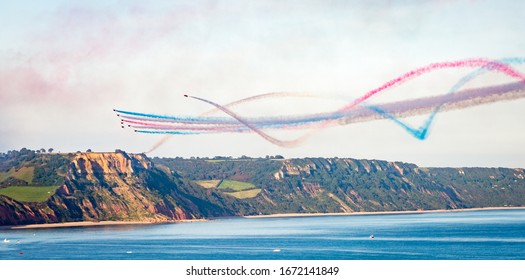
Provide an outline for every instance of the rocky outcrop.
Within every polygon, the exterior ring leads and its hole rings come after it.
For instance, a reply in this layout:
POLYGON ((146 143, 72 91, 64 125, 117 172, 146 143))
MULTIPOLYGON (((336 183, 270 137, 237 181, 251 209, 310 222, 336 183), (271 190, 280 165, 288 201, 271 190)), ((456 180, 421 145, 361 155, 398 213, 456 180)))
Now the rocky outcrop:
POLYGON ((118 153, 79 153, 75 155, 71 162, 71 168, 75 170, 70 175, 74 176, 78 174, 88 175, 92 180, 94 175, 123 175, 132 176, 135 171, 142 170, 147 170, 152 168, 152 163, 144 154, 127 154, 123 152, 118 153))
POLYGON ((50 208, 46 207, 40 207, 37 205, 30 205, 22 203, 5 196, 0 196, 0 225, 34 224, 45 223, 51 223, 58 222, 58 219, 55 214, 50 208))
POLYGON ((154 164, 144 155, 138 154, 127 154, 123 152, 115 153, 78 153, 70 156, 69 167, 63 183, 46 202, 40 203, 19 202, 4 196, 0 196, 0 225, 10 225, 78 221, 97 221, 108 220, 161 222, 200 218, 213 212, 229 215, 234 213, 225 211, 219 206, 203 200, 206 194, 201 192, 200 197, 196 197, 196 193, 189 184, 162 170, 155 168, 154 164))
POLYGON ((80 153, 75 155, 71 161, 65 185, 57 190, 57 194, 52 198, 50 207, 60 214, 59 218, 63 219, 96 220, 125 220, 159 222, 173 220, 190 219, 200 217, 199 213, 186 210, 178 203, 177 188, 180 183, 170 179, 168 174, 154 168, 153 164, 146 156, 139 154, 127 154, 123 152, 117 153, 80 153), (163 189, 158 189, 163 184, 163 189))

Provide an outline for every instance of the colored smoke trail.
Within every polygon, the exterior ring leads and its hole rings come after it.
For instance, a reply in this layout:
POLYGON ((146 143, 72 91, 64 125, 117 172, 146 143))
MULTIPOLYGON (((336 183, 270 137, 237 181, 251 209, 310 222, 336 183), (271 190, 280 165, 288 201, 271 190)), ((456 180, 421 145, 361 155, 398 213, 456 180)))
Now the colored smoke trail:
MULTIPOLYGON (((484 59, 469 59, 459 61, 434 63, 408 72, 391 80, 376 88, 364 94, 363 96, 344 106, 334 114, 346 112, 375 95, 395 86, 406 82, 412 79, 436 70, 440 69, 464 67, 469 67, 485 69, 500 72, 511 77, 519 78, 523 82, 525 82, 525 75, 515 70, 507 64, 501 62, 484 59)), ((284 147, 292 147, 296 146, 308 138, 313 133, 311 132, 293 140, 284 141, 275 138, 267 134, 258 128, 222 106, 205 99, 197 98, 200 100, 213 105, 224 112, 233 117, 262 137, 272 143, 284 147)), ((428 128, 421 130, 415 130, 398 121, 396 122, 402 126, 410 133, 420 139, 425 139, 428 128)), ((331 125, 332 120, 327 120, 316 127, 317 131, 331 125)))
MULTIPOLYGON (((436 106, 440 106, 440 111, 447 111, 464 109, 480 105, 525 98, 525 84, 520 82, 503 85, 465 90, 449 96, 437 96, 404 101, 365 107, 359 107, 368 109, 369 113, 364 113, 356 114, 351 118, 346 118, 339 123, 344 125, 360 121, 370 121, 376 119, 391 119, 399 124, 403 127, 408 126, 407 130, 413 129, 399 119, 414 116, 435 112, 436 106), (376 113, 375 115, 370 112, 376 113)), ((357 111, 352 112, 357 113, 357 111)))
POLYGON ((242 118, 230 110, 225 107, 211 101, 199 97, 189 96, 187 97, 191 98, 196 99, 212 105, 234 118, 247 127, 268 141, 276 145, 283 147, 292 147, 296 146, 299 142, 295 141, 283 141, 275 138, 267 134, 242 118))
POLYGON ((371 97, 379 93, 417 77, 439 69, 467 67, 474 68, 482 68, 501 72, 511 77, 517 78, 525 82, 525 75, 515 70, 511 67, 504 63, 483 59, 471 59, 467 60, 463 60, 451 62, 443 62, 435 63, 408 72, 391 80, 376 88, 366 93, 361 97, 339 109, 339 111, 346 111, 365 101, 371 97))
MULTIPOLYGON (((168 135, 165 135, 149 149, 143 153, 147 154, 150 153, 155 150, 162 145, 168 141, 172 136, 171 134, 166 134, 168 135)), ((148 132, 137 131, 137 132, 146 133, 148 132)))
MULTIPOLYGON (((274 98, 295 97, 301 97, 318 98, 320 97, 310 94, 306 93, 282 92, 272 92, 270 93, 260 94, 235 101, 222 106, 226 108, 230 109, 237 106, 262 99, 274 98)), ((216 108, 202 114, 202 116, 210 115, 222 111, 218 108, 216 108)))
MULTIPOLYGON (((231 108, 239 105, 258 100, 262 99, 282 97, 316 97, 306 93, 300 93, 278 92, 273 92, 271 93, 267 93, 253 96, 232 102, 223 106, 227 108, 231 108)), ((157 142, 149 149, 145 152, 146 154, 152 152, 165 143, 174 135, 168 134, 161 139, 157 142)), ((222 111, 217 108, 211 110, 200 115, 201 117, 213 114, 222 111)))
MULTIPOLYGON (((525 83, 518 82, 504 85, 465 90, 457 93, 453 96, 436 96, 382 104, 371 106, 363 106, 355 107, 347 113, 336 118, 331 114, 326 114, 317 123, 328 119, 337 121, 337 125, 343 125, 360 122, 391 118, 403 118, 421 115, 433 112, 436 106, 441 105, 441 111, 458 110, 480 105, 503 101, 513 100, 525 97, 525 83), (374 108, 385 108, 381 111, 374 108)), ((259 128, 271 128, 277 124, 283 127, 286 125, 303 129, 314 127, 310 124, 316 124, 316 122, 310 122, 311 119, 276 119, 274 124, 268 125, 267 120, 260 122, 256 119, 246 119, 247 122, 259 128)), ((239 124, 238 132, 246 131, 247 128, 239 124)), ((223 128, 232 127, 230 123, 223 128)), ((229 129, 228 132, 233 132, 229 129)))
MULTIPOLYGON (((375 105, 376 108, 382 108, 382 114, 378 114, 371 106, 362 106, 356 107, 349 112, 336 119, 338 125, 343 125, 360 122, 370 121, 389 118, 402 118, 426 114, 434 111, 436 106, 442 105, 441 110, 446 111, 463 109, 479 105, 509 100, 513 100, 525 97, 525 84, 520 82, 502 85, 465 90, 458 92, 454 95, 436 96, 375 105)), ((138 122, 131 120, 127 120, 124 116, 123 122, 134 124, 133 128, 140 129, 144 129, 145 126, 152 130, 173 129, 179 129, 187 134, 198 133, 239 132, 247 132, 251 130, 240 123, 234 119, 224 118, 224 123, 221 125, 212 124, 208 125, 204 124, 180 125, 174 122, 172 126, 166 125, 165 122, 160 123, 150 122, 138 122)), ((312 128, 312 117, 308 115, 308 118, 293 118, 285 119, 275 118, 273 123, 268 119, 245 119, 255 126, 262 129, 267 128, 296 128, 301 129, 312 128)), ((317 115, 319 119, 318 122, 328 119, 333 119, 333 115, 329 114, 317 115)), ((162 134, 164 131, 155 131, 155 134, 162 134)))
MULTIPOLYGON (((411 126, 407 123, 396 117, 390 114, 386 111, 377 106, 371 105, 368 106, 370 109, 385 117, 390 119, 403 128, 413 136, 420 140, 423 140, 427 138, 429 129, 435 118, 437 114, 445 103, 445 101, 436 106, 421 126, 417 129, 411 126)), ((455 94, 458 90, 464 86, 469 82, 490 71, 486 68, 481 68, 465 76, 461 79, 454 85, 450 89, 446 95, 451 95, 455 94)), ((510 64, 521 64, 525 63, 525 58, 506 58, 498 60, 499 63, 510 64)))
MULTIPOLYGON (((525 63, 525 58, 508 58, 497 61, 493 61, 485 59, 474 59, 450 62, 435 63, 406 73, 368 92, 334 112, 301 116, 283 117, 245 118, 232 111, 231 107, 265 98, 294 97, 313 97, 311 95, 292 93, 270 93, 250 97, 233 102, 223 106, 203 98, 192 96, 186 96, 212 105, 216 108, 198 117, 167 116, 115 110, 137 132, 159 134, 192 134, 230 132, 254 132, 273 144, 285 147, 295 147, 319 130, 330 126, 347 124, 362 121, 387 118, 392 120, 418 139, 425 139, 428 134, 428 129, 439 111, 465 108, 498 101, 522 98, 525 86, 525 75, 512 68, 509 64, 525 63), (460 67, 475 67, 477 70, 461 79, 443 96, 435 97, 378 105, 371 105, 363 103, 373 96, 427 73, 440 69, 460 67), (519 83, 493 87, 480 88, 459 93, 458 90, 473 79, 489 71, 499 72, 511 77, 519 79, 519 83), (310 132, 296 139, 286 141, 275 138, 263 131, 264 128, 279 129, 300 129, 311 128, 310 132), (424 114, 430 113, 423 125, 416 129, 398 118, 407 116, 424 114), (213 112, 219 110, 232 118, 202 116, 213 112)), ((149 152, 161 145, 168 139, 164 138, 153 147, 149 152)))

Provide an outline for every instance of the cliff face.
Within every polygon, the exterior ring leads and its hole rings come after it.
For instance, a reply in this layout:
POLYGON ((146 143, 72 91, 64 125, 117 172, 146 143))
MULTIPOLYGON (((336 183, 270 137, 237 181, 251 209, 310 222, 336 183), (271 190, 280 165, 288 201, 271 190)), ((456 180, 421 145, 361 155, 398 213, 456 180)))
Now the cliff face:
POLYGON ((235 180, 239 178, 262 189, 257 196, 243 200, 256 209, 257 213, 265 214, 295 212, 309 213, 326 212, 390 211, 428 209, 453 209, 479 207, 514 206, 525 206, 525 175, 522 169, 494 168, 421 168, 413 164, 375 160, 363 160, 332 158, 315 158, 276 160, 270 159, 251 159, 218 161, 174 159, 161 159, 155 158, 155 162, 166 165, 191 180, 235 180))
MULTIPOLYGON (((235 215, 232 211, 225 210, 224 203, 234 201, 230 198, 225 198, 212 191, 204 192, 200 189, 184 182, 173 173, 167 172, 155 167, 153 163, 144 155, 120 153, 80 153, 68 155, 67 170, 62 179, 63 183, 56 189, 56 193, 45 202, 20 202, 5 196, 0 196, 0 225, 8 225, 76 221, 88 221, 111 220, 161 222, 175 220, 201 218, 216 213, 220 215, 235 215), (215 194, 214 198, 205 200, 209 194, 215 194)), ((27 166, 35 162, 22 162, 27 166)))
POLYGON ((14 225, 21 224, 44 223, 50 223, 59 222, 54 212, 50 208, 43 205, 40 207, 34 205, 30 205, 26 203, 19 202, 8 197, 0 197, 0 225, 14 225))
POLYGON ((394 162, 331 158, 283 159, 253 159, 245 158, 237 160, 175 159, 151 159, 139 154, 113 153, 31 154, 25 150, 25 154, 0 154, 0 225, 81 221, 117 220, 158 222, 211 217, 283 213, 309 213, 443 209, 503 206, 525 206, 525 173, 523 169, 494 168, 420 168, 413 164, 394 162), (44 194, 44 199, 31 202, 21 199, 17 200, 6 195, 3 190, 15 186, 55 186, 57 191, 44 194), (201 185, 207 180, 214 180, 215 185, 207 188, 201 185), (217 183, 229 180, 229 188, 220 188, 217 183))
POLYGON ((449 187, 437 183, 415 165, 406 163, 371 160, 312 158, 308 159, 292 159, 282 161, 277 171, 273 175, 271 179, 275 183, 267 185, 261 196, 254 199, 259 203, 264 204, 270 200, 285 211, 294 212, 344 212, 416 210, 421 209, 450 209, 466 207, 464 202, 459 199, 456 192, 449 187))
POLYGON ((96 179, 92 176, 99 175, 105 175, 105 176, 126 174, 128 176, 132 176, 134 172, 142 170, 147 170, 152 168, 152 162, 143 155, 139 154, 111 153, 77 153, 71 161, 71 166, 74 172, 70 175, 79 174, 84 174, 88 176, 88 179, 96 179))
MULTIPOLYGON (((59 188, 48 204, 58 215, 60 220, 78 219, 83 220, 130 220, 153 221, 157 222, 169 220, 190 219, 199 215, 184 210, 173 201, 154 192, 151 184, 147 179, 147 174, 154 172, 164 180, 167 175, 155 171, 152 163, 144 155, 130 155, 123 153, 81 153, 75 155, 71 160, 65 184, 59 188)), ((173 188, 177 187, 174 181, 173 188)))

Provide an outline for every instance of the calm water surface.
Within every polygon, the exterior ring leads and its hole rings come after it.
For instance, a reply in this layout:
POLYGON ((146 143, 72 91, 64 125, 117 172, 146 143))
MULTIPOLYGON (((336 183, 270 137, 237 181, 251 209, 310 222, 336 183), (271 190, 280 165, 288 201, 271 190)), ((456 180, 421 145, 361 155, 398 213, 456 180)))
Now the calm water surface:
POLYGON ((200 259, 294 259, 333 259, 346 260, 395 259, 399 260, 422 259, 525 259, 525 210, 496 210, 467 212, 394 215, 339 216, 251 219, 238 218, 217 220, 209 222, 155 225, 109 226, 74 228, 10 230, 0 230, 0 259, 103 259, 152 259, 156 260, 173 259, 193 260, 200 259), (9 243, 1 242, 8 238, 9 243))

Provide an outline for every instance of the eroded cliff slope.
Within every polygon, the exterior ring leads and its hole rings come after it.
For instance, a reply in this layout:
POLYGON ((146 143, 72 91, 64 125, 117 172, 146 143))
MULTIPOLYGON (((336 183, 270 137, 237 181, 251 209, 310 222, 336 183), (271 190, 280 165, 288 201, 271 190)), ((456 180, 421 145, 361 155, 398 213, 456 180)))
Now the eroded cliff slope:
POLYGON ((226 158, 204 159, 160 158, 150 159, 141 154, 129 154, 120 151, 113 153, 74 153, 70 154, 38 153, 26 150, 0 153, 0 225, 8 225, 78 221, 98 221, 107 220, 160 222, 212 217, 286 213, 316 213, 445 209, 454 209, 483 207, 525 206, 525 173, 523 169, 496 168, 422 168, 410 163, 333 158, 307 158, 303 159, 263 158, 226 158))
MULTIPOLYGON (((228 211, 225 205, 234 203, 233 198, 224 197, 218 192, 211 190, 203 190, 191 184, 183 182, 177 174, 155 166, 146 156, 139 154, 127 154, 123 152, 115 153, 82 153, 59 155, 66 159, 67 173, 55 176, 61 177, 60 183, 53 194, 44 202, 17 200, 5 195, 0 195, 0 224, 6 225, 76 221, 95 221, 106 220, 159 222, 201 218, 214 214, 223 215, 234 215, 233 211, 228 211), (206 199, 211 193, 212 199, 206 199)), ((38 164, 35 160, 23 161, 13 168, 38 164)), ((37 155, 37 160, 48 155, 37 155)), ((35 182, 25 182, 25 185, 31 185, 35 182)), ((14 186, 21 190, 25 190, 22 186, 14 186)), ((44 160, 41 165, 50 164, 44 160)))

